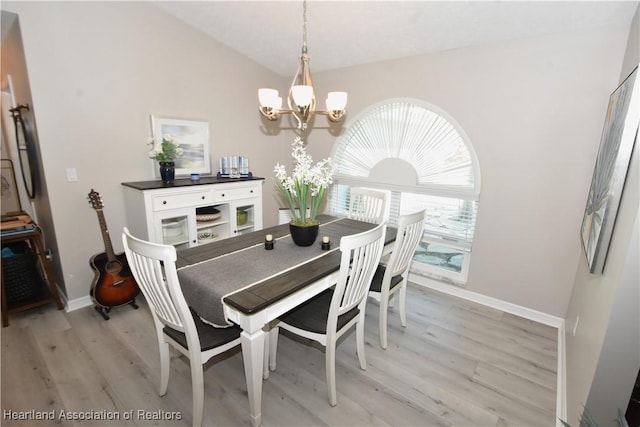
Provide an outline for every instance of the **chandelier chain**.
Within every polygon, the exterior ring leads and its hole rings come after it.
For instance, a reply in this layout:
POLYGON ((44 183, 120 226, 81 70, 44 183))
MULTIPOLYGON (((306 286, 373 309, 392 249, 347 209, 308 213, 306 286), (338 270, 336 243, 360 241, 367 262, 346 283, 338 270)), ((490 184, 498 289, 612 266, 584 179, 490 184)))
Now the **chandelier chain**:
POLYGON ((307 47, 307 4, 306 0, 304 0, 303 3, 303 49, 306 53, 307 47))

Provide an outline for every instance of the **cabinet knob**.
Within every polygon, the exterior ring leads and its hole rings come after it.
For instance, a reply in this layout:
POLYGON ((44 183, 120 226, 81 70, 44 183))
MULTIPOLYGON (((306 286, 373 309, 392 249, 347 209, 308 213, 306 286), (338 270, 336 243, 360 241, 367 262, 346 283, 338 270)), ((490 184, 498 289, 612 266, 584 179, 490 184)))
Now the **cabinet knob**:
POLYGON ((225 194, 223 193, 222 192, 221 197, 225 197, 225 194))
POLYGON ((253 193, 255 191, 251 190, 250 189, 250 193, 253 193))
POLYGON ((205 196, 202 196, 201 199, 204 200, 205 198, 205 196))
POLYGON ((166 205, 167 203, 166 199, 165 201, 162 202, 163 205, 166 205))

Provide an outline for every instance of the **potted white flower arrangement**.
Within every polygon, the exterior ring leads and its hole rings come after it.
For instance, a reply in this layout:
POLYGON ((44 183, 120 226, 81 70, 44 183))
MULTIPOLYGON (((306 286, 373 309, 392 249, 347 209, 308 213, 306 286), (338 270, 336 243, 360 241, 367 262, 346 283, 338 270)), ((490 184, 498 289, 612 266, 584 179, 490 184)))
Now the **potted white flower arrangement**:
POLYGON ((295 162, 292 175, 288 177, 285 165, 277 164, 274 169, 276 185, 291 213, 290 230, 295 243, 301 246, 307 246, 313 244, 317 236, 319 226, 316 216, 326 196, 328 187, 333 183, 333 165, 330 158, 322 160, 314 165, 311 157, 306 151, 304 143, 300 137, 296 137, 292 145, 292 156, 295 162), (297 241, 294 233, 302 232, 307 235, 307 239, 303 241, 297 241), (306 229, 300 232, 299 228, 306 229))
POLYGON ((161 143, 157 143, 153 138, 150 138, 147 143, 150 147, 149 156, 152 159, 158 160, 160 168, 160 172, 161 178, 164 183, 172 183, 175 177, 175 166, 174 159, 177 157, 181 157, 184 153, 178 142, 169 134, 164 134, 161 143))

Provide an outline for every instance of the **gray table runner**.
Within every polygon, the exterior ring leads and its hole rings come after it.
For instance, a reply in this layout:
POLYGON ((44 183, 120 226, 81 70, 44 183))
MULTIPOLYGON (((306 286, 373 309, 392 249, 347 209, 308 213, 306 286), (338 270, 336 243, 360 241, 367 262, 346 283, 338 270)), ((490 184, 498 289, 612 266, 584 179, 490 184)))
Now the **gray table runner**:
POLYGON ((222 301, 224 297, 243 290, 265 280, 322 256, 339 249, 340 238, 344 235, 339 227, 331 227, 332 222, 321 225, 318 239, 313 245, 306 247, 296 246, 289 235, 276 239, 273 250, 265 250, 264 244, 255 245, 232 253, 227 254, 199 263, 183 267, 178 270, 178 275, 183 293, 187 302, 199 315, 204 321, 218 327, 226 327, 231 325, 224 316, 224 306, 222 301), (321 240, 324 235, 329 236, 331 243, 331 251, 325 251, 321 250, 321 240))

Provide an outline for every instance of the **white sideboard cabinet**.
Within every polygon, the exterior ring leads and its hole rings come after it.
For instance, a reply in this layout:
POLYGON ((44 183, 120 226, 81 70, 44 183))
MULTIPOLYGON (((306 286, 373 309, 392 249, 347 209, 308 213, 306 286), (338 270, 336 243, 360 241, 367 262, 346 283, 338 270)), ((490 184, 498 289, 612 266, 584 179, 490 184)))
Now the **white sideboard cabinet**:
POLYGON ((209 177, 203 177, 198 182, 187 179, 177 179, 171 184, 164 184, 160 181, 123 182, 127 220, 127 226, 134 236, 157 243, 170 244, 180 248, 192 247, 235 236, 243 233, 263 229, 262 202, 262 189, 264 178, 244 178, 236 179, 209 177), (214 208, 219 213, 207 216, 197 215, 198 208, 214 208))

